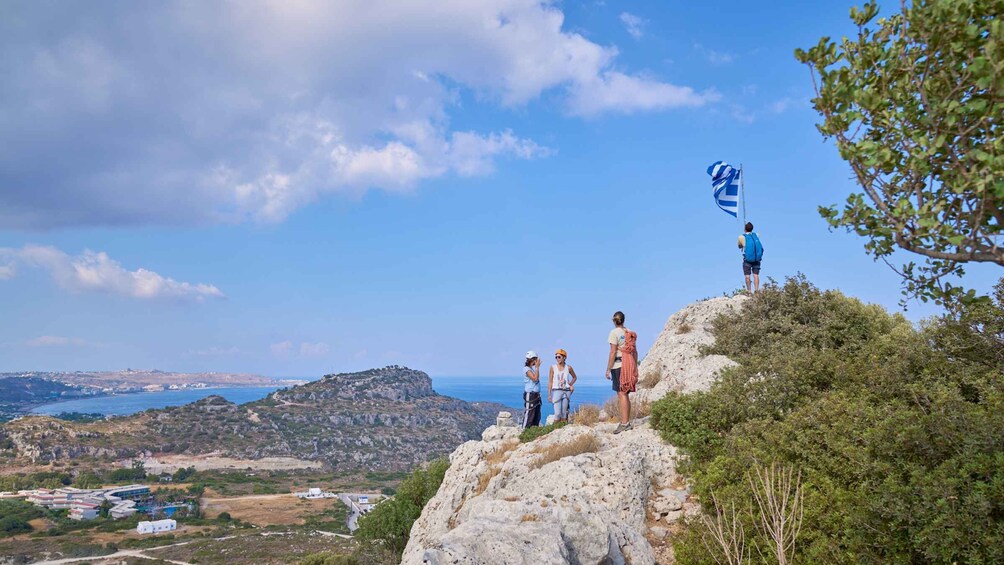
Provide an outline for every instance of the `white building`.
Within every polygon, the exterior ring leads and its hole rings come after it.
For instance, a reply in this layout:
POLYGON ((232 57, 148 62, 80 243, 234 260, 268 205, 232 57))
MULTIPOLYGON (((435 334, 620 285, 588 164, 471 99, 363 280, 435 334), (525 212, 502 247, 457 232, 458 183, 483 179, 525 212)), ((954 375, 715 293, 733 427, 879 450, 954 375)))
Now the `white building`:
POLYGON ((334 493, 322 491, 322 489, 314 487, 310 487, 306 492, 295 492, 294 495, 299 498, 304 499, 311 499, 334 498, 338 496, 334 493))
POLYGON ((163 519, 165 520, 149 521, 142 521, 137 524, 137 532, 140 534, 150 534, 161 533, 176 530, 177 524, 175 520, 171 519, 163 519))
POLYGON ((67 518, 80 521, 96 519, 99 515, 99 508, 93 507, 87 507, 81 504, 82 505, 76 505, 72 508, 70 510, 67 518))

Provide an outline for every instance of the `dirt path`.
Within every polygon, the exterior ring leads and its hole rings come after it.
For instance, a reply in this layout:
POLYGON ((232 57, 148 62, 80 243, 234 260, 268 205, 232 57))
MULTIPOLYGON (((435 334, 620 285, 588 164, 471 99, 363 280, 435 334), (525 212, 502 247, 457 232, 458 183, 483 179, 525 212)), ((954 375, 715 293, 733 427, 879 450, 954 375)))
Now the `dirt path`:
POLYGON ((194 565, 188 562, 171 560, 147 555, 146 552, 167 548, 188 545, 190 541, 143 549, 127 550, 120 550, 113 554, 102 556, 78 557, 43 561, 34 563, 33 565, 59 565, 83 562, 99 562, 111 559, 130 557, 153 560, 157 559, 178 565, 194 565))

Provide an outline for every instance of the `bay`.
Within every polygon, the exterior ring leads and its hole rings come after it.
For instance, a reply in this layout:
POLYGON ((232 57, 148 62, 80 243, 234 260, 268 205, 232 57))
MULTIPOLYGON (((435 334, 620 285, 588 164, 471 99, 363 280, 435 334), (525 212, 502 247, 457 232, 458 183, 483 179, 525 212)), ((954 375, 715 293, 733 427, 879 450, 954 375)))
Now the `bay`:
MULTIPOLYGON (((31 414, 56 415, 64 412, 97 413, 105 415, 129 415, 150 409, 184 405, 212 395, 218 395, 238 404, 258 400, 281 387, 228 387, 147 392, 84 398, 47 404, 33 408, 31 414)), ((518 377, 439 376, 432 378, 434 390, 440 394, 471 402, 480 401, 498 403, 516 410, 522 410, 522 379, 518 377)), ((572 411, 584 403, 603 405, 613 394, 608 380, 583 378, 579 379, 571 398, 572 411)), ((552 404, 548 402, 544 391, 541 421, 554 412, 552 404)))
POLYGON ((31 410, 32 414, 55 415, 65 412, 96 413, 106 415, 127 415, 153 408, 162 408, 187 404, 212 395, 218 395, 238 404, 257 400, 282 387, 274 386, 264 387, 230 387, 172 390, 153 392, 143 392, 77 399, 38 406, 31 410))

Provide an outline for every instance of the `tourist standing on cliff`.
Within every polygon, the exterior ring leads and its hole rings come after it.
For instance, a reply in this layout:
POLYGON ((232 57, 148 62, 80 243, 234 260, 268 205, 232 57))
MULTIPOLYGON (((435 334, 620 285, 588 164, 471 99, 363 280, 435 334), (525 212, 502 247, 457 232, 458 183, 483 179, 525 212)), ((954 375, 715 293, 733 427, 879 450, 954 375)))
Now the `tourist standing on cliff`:
POLYGON ((637 333, 624 327, 625 316, 622 312, 616 311, 612 318, 615 328, 609 333, 608 342, 610 346, 606 374, 606 378, 612 380, 612 389, 618 394, 618 403, 620 414, 620 423, 614 432, 616 434, 629 429, 630 405, 629 394, 635 391, 638 375, 638 364, 636 343, 637 333))
POLYGON ((539 378, 539 369, 541 362, 536 353, 531 350, 526 353, 526 357, 524 369, 524 390, 523 394, 524 406, 523 429, 533 426, 539 426, 540 421, 541 401, 539 378))
POLYGON ((747 292, 758 292, 760 283, 759 276, 763 251, 763 247, 757 234, 753 232, 754 225, 748 221, 745 225, 745 232, 738 237, 738 246, 743 256, 743 270, 747 292), (751 273, 753 279, 751 287, 751 273))
POLYGON ((555 421, 567 421, 569 416, 570 398, 571 394, 574 390, 574 384, 577 378, 573 368, 566 364, 567 352, 563 349, 558 349, 555 354, 556 363, 550 367, 548 389, 548 401, 554 404, 555 421))

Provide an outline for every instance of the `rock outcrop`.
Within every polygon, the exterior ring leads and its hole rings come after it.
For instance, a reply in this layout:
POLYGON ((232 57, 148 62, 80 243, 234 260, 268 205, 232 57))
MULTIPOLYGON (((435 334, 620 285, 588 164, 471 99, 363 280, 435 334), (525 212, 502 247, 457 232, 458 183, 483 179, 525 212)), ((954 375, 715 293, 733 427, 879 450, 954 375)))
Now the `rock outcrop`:
POLYGON ((719 371, 736 363, 722 355, 702 355, 699 348, 715 343, 711 331, 711 321, 719 315, 738 311, 747 299, 746 294, 732 297, 718 297, 694 303, 682 309, 670 317, 661 333, 641 362, 638 391, 634 398, 635 401, 655 401, 671 392, 694 392, 708 389, 719 371))
POLYGON ((518 444, 518 429, 493 426, 484 431, 485 441, 466 442, 451 455, 451 466, 437 495, 431 500, 414 526, 402 563, 415 565, 527 563, 540 564, 593 563, 656 564, 656 553, 648 537, 656 538, 684 515, 686 495, 675 469, 675 451, 641 421, 633 429, 614 436, 614 424, 569 425, 530 443, 518 444))
MULTIPOLYGON (((414 525, 402 562, 407 565, 484 564, 641 564, 670 563, 674 560, 669 542, 683 517, 700 511, 676 470, 676 451, 648 427, 647 418, 633 421, 633 429, 614 435, 615 424, 568 425, 529 443, 519 444, 517 428, 495 425, 485 430, 480 441, 466 442, 451 455, 451 465, 439 490, 414 525)), ((701 356, 700 346, 713 343, 709 322, 718 315, 738 310, 747 297, 716 298, 692 304, 671 317, 642 364, 638 398, 653 401, 672 391, 688 392, 707 389, 718 371, 734 363, 724 356, 701 356)))

